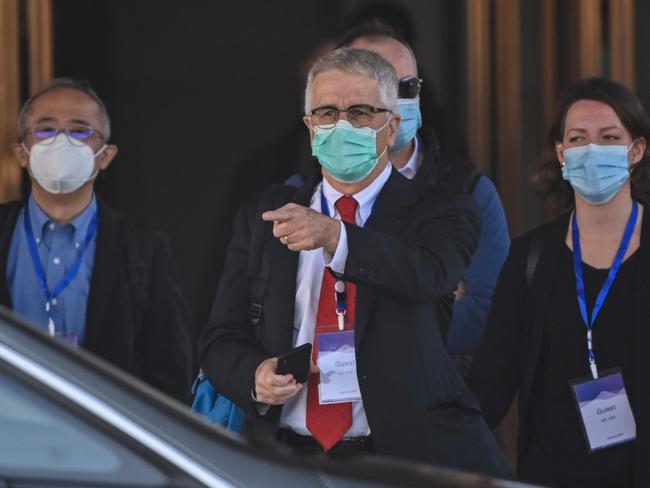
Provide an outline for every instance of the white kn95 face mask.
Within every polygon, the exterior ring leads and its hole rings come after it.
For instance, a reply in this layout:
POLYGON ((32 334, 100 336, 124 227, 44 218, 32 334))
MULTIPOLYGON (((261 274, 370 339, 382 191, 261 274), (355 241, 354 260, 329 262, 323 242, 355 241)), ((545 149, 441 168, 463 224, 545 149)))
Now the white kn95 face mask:
POLYGON ((37 143, 32 146, 30 152, 23 144, 23 148, 29 153, 29 173, 48 192, 54 194, 68 194, 78 189, 84 184, 97 176, 98 171, 94 171, 94 159, 106 149, 105 144, 97 153, 93 153, 92 148, 86 144, 72 144, 66 135, 62 133, 56 136, 53 141, 49 139, 37 143))

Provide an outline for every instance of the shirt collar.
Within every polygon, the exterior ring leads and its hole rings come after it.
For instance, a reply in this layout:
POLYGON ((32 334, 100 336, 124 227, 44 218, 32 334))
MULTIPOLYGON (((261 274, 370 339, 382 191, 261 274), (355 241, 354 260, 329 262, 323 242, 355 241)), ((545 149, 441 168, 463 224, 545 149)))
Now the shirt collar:
POLYGON ((409 179, 413 179, 417 173, 418 167, 418 159, 419 141, 417 136, 413 139, 415 144, 411 156, 404 166, 398 170, 402 175, 409 179))
POLYGON ((50 219, 44 211, 40 207, 36 202, 32 195, 30 194, 27 204, 29 208, 29 214, 31 222, 33 234, 37 242, 41 241, 43 237, 43 232, 45 227, 50 221, 50 219))
MULTIPOLYGON (((352 195, 358 203, 356 218, 357 226, 363 226, 370 216, 374 204, 379 193, 389 178, 392 170, 392 166, 389 162, 381 173, 365 188, 356 194, 352 195)), ((322 187, 322 191, 326 199, 330 215, 336 218, 339 214, 335 208, 334 204, 343 194, 334 189, 327 180, 323 177, 322 187)))
MULTIPOLYGON (((84 210, 66 225, 70 225, 74 231, 74 239, 75 243, 80 243, 85 239, 88 228, 93 215, 97 209, 96 197, 93 192, 91 201, 84 210)), ((28 199, 28 203, 33 233, 38 243, 42 240, 45 227, 53 223, 49 216, 45 212, 36 202, 31 193, 28 199)))

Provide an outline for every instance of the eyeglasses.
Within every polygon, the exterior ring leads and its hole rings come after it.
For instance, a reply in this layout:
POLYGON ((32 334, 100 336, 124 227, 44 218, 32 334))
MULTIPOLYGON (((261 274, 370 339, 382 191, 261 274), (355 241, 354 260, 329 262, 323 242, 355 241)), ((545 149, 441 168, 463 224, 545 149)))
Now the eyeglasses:
POLYGON ((65 133, 68 139, 71 144, 79 146, 88 144, 95 134, 96 135, 103 138, 100 132, 89 126, 83 125, 77 125, 70 128, 59 128, 49 123, 37 123, 25 133, 31 133, 35 143, 52 144, 57 136, 61 132, 65 133))
POLYGON ((373 120, 376 114, 391 112, 388 108, 378 108, 370 105, 360 104, 351 106, 346 109, 341 109, 331 106, 319 107, 312 110, 310 117, 312 124, 322 129, 329 129, 334 127, 339 119, 341 112, 346 112, 348 121, 355 127, 367 127, 373 120))
POLYGON ((419 95, 422 81, 422 79, 412 76, 408 76, 399 80, 398 89, 398 98, 405 99, 410 99, 415 98, 419 95))

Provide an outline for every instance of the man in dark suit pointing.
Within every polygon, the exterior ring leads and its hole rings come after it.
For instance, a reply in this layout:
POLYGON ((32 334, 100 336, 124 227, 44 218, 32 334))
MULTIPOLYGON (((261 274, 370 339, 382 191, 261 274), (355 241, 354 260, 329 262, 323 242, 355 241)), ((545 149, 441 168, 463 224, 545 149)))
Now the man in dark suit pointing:
POLYGON ((271 437, 304 451, 344 455, 373 452, 500 476, 510 476, 510 471, 481 416, 477 402, 466 389, 448 357, 437 326, 440 312, 437 300, 455 288, 477 244, 480 227, 476 206, 468 196, 452 198, 418 186, 391 169, 387 148, 393 144, 400 116, 396 113, 397 81, 393 67, 375 53, 342 47, 314 64, 307 80, 304 121, 309 130, 313 152, 322 166, 322 181, 310 182, 296 192, 290 202, 260 215, 256 206, 244 206, 237 216, 233 236, 208 327, 201 340, 201 364, 208 377, 221 392, 245 409, 248 419, 243 431, 252 437, 271 437), (263 246, 263 260, 269 271, 260 324, 254 326, 248 315, 252 294, 247 274, 252 238, 263 225, 273 226, 263 246), (290 375, 276 374, 277 356, 303 343, 314 343, 311 371, 307 382, 300 384, 290 375))

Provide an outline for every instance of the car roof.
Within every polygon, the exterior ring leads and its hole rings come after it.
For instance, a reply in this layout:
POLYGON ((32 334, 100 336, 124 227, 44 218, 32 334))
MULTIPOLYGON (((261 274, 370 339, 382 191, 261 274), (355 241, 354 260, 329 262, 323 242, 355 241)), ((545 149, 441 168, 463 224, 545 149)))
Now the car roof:
POLYGON ((220 428, 193 412, 188 407, 84 350, 70 348, 16 317, 9 309, 0 306, 0 362, 20 370, 32 381, 55 391, 68 402, 72 402, 124 433, 134 442, 175 464, 190 477, 207 486, 287 486, 287 476, 291 477, 291 485, 300 486, 365 487, 376 486, 451 487, 478 486, 508 487, 524 485, 455 471, 375 456, 361 457, 352 461, 335 460, 322 456, 302 456, 281 445, 249 440, 220 428))

